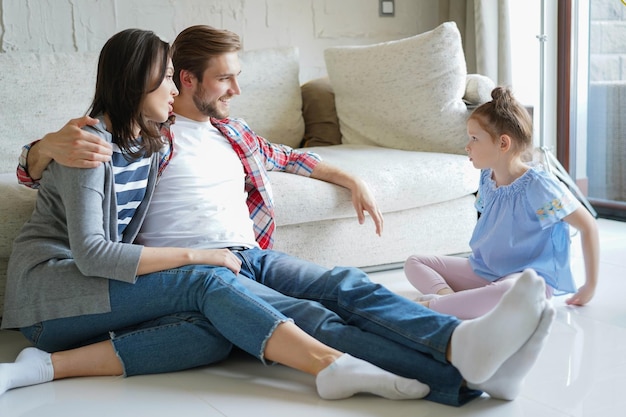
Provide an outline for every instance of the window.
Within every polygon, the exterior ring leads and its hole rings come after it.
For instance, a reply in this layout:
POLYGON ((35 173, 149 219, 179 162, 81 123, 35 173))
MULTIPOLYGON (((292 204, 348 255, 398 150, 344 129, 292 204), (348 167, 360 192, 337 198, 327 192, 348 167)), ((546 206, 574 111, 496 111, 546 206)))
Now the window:
POLYGON ((577 181, 580 188, 586 191, 589 201, 601 217, 626 220, 626 0, 563 0, 558 2, 558 50, 557 157, 577 181))

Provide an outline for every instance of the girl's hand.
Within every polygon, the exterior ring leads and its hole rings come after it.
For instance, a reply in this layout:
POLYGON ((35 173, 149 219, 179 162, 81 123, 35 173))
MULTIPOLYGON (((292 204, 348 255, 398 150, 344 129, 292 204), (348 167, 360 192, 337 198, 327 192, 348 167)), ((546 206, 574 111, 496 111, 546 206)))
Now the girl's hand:
POLYGON ((566 300, 566 305, 571 305, 582 306, 586 304, 594 297, 595 289, 590 287, 586 285, 584 285, 579 288, 579 291, 570 298, 566 300))
POLYGON ((234 253, 227 249, 199 249, 197 252, 197 264, 203 264, 226 267, 236 274, 240 272, 242 262, 234 253))
POLYGON ((584 207, 580 207, 563 219, 581 232, 581 243, 585 267, 585 284, 579 288, 578 292, 565 302, 569 305, 576 305, 581 306, 586 304, 593 298, 598 280, 599 262, 599 235, 595 218, 584 207))

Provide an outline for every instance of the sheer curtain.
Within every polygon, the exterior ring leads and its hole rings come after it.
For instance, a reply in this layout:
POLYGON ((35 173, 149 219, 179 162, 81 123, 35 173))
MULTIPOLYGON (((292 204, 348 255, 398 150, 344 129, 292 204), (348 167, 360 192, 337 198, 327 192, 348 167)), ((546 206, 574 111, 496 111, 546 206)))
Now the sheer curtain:
POLYGON ((439 0, 439 24, 448 21, 454 21, 457 25, 462 36, 468 72, 481 74, 487 76, 499 85, 512 85, 511 68, 510 33, 508 0, 439 0))

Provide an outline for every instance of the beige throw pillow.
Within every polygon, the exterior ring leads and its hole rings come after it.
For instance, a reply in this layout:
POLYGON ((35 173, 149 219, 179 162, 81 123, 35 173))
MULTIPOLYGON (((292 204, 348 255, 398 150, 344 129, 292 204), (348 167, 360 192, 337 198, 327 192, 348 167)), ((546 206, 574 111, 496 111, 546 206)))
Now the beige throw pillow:
POLYGON ((479 105, 491 100, 491 92, 495 87, 495 83, 488 77, 478 74, 468 74, 466 80, 466 90, 463 99, 467 102, 473 105, 479 105))
POLYGON ((467 71, 459 32, 455 23, 447 22, 430 31, 404 39, 365 46, 332 47, 325 50, 325 59, 328 73, 335 95, 335 102, 344 143, 372 145, 408 150, 456 153, 463 153, 466 140, 466 129, 465 124, 468 112, 463 100, 467 71))
POLYGON ((301 86, 302 102, 302 111, 305 124, 305 131, 302 146, 306 147, 336 145, 341 144, 341 134, 334 101, 334 93, 328 77, 321 77, 323 78, 314 79, 306 83, 301 86))

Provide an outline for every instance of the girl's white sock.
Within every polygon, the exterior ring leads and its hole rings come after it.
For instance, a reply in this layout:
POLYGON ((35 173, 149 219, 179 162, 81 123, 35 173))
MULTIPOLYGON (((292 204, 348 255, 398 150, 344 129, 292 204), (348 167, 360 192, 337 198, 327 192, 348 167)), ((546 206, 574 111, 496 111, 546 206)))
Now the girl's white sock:
POLYGON ((549 334, 551 326, 555 316, 555 310, 552 305, 546 304, 539 324, 535 332, 522 348, 506 361, 504 363, 493 376, 483 383, 475 384, 468 383, 468 388, 484 391, 493 398, 505 400, 512 400, 516 398, 521 390, 523 384, 523 380, 534 364, 544 345, 545 340, 549 334))
POLYGON ((51 360, 51 354, 33 347, 29 347, 21 351, 14 363, 6 363, 0 364, 0 395, 10 389, 52 381, 54 376, 54 371, 51 360))
POLYGON ((527 269, 522 273, 513 286, 504 295, 496 307, 484 316, 462 322, 454 331, 451 338, 451 363, 456 367, 467 382, 477 384, 487 381, 499 369, 501 365, 522 347, 536 330, 546 304, 544 280, 538 276, 533 270, 527 269))
POLYGON ((442 295, 436 294, 425 294, 416 298, 415 301, 422 302, 424 302, 433 300, 438 299, 442 297, 442 295))
POLYGON ((329 400, 344 399, 359 393, 371 393, 391 400, 412 399, 419 399, 428 395, 430 388, 416 380, 401 377, 377 367, 376 366, 347 354, 344 354, 317 375, 316 379, 317 391, 321 398, 329 400))

